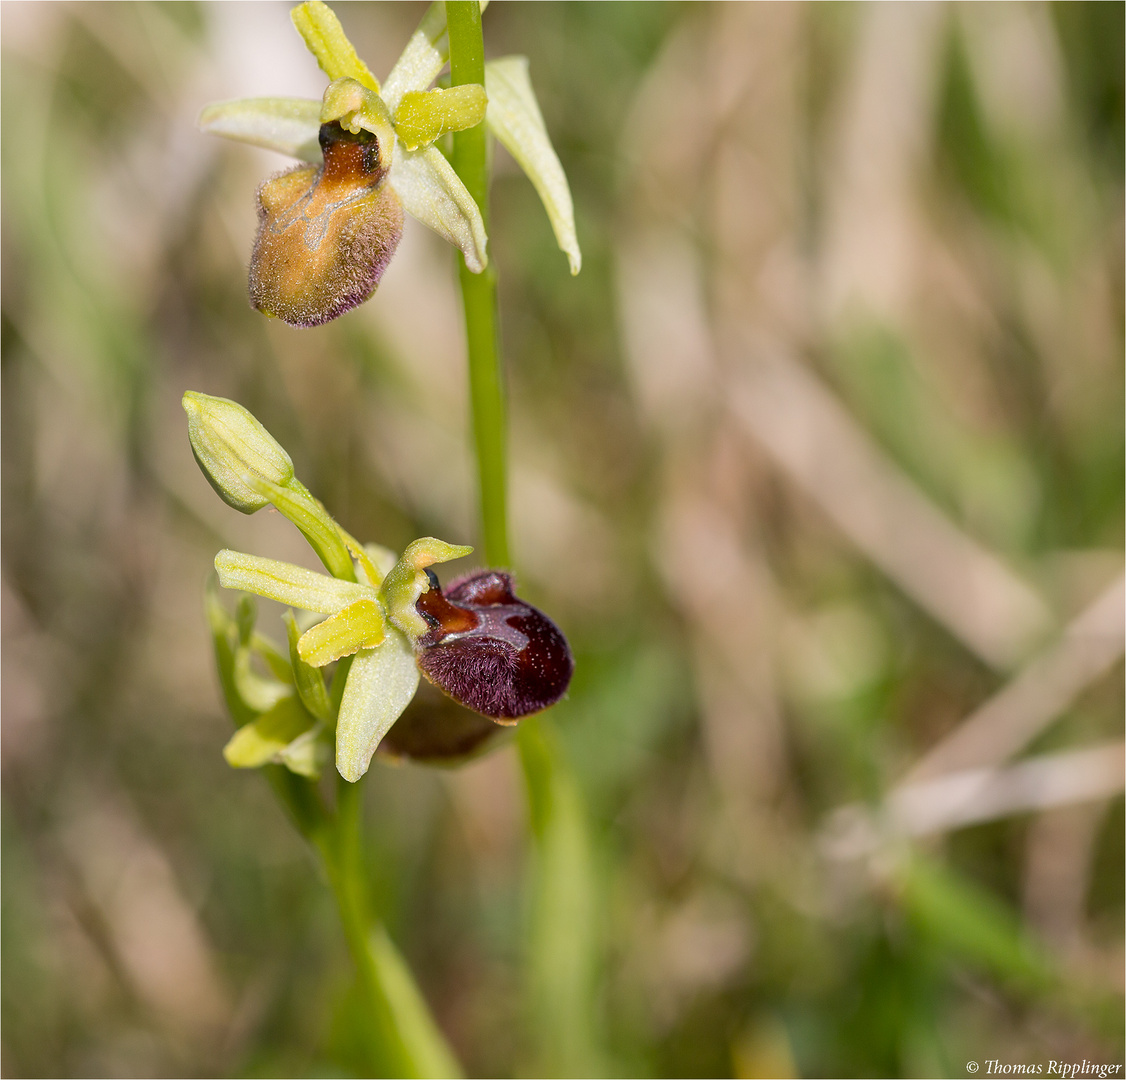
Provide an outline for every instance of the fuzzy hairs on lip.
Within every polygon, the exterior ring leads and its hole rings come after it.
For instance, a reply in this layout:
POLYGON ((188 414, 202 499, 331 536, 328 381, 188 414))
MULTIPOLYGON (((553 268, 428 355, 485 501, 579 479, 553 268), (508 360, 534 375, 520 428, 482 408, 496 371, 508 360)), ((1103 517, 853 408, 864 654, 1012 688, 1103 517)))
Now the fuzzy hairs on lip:
POLYGON ((568 643, 558 627, 544 614, 514 595, 511 576, 501 571, 485 570, 458 579, 442 590, 433 581, 430 590, 420 596, 415 607, 432 628, 418 640, 417 664, 426 678, 464 706, 505 725, 556 703, 567 690, 575 666, 568 643))

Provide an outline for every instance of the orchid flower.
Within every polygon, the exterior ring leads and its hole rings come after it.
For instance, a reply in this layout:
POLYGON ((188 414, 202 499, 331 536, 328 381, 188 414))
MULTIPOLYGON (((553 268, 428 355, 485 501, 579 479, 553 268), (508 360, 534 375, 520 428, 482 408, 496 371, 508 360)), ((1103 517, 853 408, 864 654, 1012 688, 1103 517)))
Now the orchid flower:
POLYGON ((254 609, 244 602, 233 619, 212 594, 207 602, 221 680, 233 718, 241 725, 224 750, 228 763, 239 768, 276 762, 304 775, 316 775, 331 756, 335 724, 335 765, 343 778, 354 783, 366 772, 378 745, 414 697, 421 674, 461 704, 504 725, 556 702, 567 689, 574 665, 568 644, 553 621, 514 595, 509 574, 483 570, 451 584, 444 592, 429 567, 470 554, 473 549, 426 536, 410 543, 398 558, 385 547, 358 544, 296 478, 289 455, 251 414, 235 402, 190 391, 183 398, 193 451, 204 474, 227 504, 248 514, 271 504, 300 528, 333 576, 292 564, 225 549, 214 560, 220 586, 265 597, 325 618, 301 629, 291 611, 286 619, 289 659, 254 629, 254 609), (330 692, 320 669, 341 660, 330 692), (264 662, 269 676, 253 670, 254 657, 264 662))
POLYGON ((546 207, 558 244, 567 255, 573 275, 582 264, 568 183, 543 122, 524 57, 506 57, 486 63, 485 84, 430 89, 449 58, 444 4, 432 5, 382 86, 357 54, 331 9, 319 0, 309 0, 291 11, 293 22, 330 81, 321 102, 295 98, 258 98, 212 104, 203 110, 198 123, 204 131, 275 150, 307 163, 271 177, 258 190, 259 229, 251 259, 249 291, 253 306, 297 326, 313 326, 333 319, 371 296, 400 240, 404 210, 460 249, 470 271, 480 273, 487 266, 487 237, 480 210, 435 142, 443 135, 484 122, 527 173, 546 207))

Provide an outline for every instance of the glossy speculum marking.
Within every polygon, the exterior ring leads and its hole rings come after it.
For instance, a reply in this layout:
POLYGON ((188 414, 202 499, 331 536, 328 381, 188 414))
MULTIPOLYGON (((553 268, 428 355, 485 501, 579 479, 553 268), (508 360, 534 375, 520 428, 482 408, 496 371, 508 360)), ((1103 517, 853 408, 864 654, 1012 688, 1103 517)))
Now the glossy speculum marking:
POLYGON ((356 136, 332 122, 319 129, 324 166, 302 165, 267 179, 258 189, 259 228, 251 258, 248 293, 254 307, 295 326, 312 326, 327 322, 372 296, 402 236, 403 212, 398 196, 384 181, 387 170, 377 137, 363 130, 356 136))
POLYGON ((515 596, 509 574, 488 569, 453 582, 443 592, 432 577, 430 590, 419 597, 416 607, 431 629, 418 640, 418 665, 427 678, 461 704, 500 723, 512 723, 557 702, 567 690, 573 671, 573 657, 564 635, 546 615, 515 596))

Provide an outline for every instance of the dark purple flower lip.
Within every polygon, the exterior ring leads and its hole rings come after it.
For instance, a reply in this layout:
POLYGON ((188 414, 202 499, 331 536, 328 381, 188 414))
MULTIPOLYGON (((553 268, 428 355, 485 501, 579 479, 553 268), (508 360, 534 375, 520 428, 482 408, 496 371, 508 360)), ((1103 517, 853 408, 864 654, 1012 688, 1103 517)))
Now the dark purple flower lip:
POLYGON ((415 607, 431 627, 417 642, 417 662, 425 677, 461 704, 500 723, 511 723, 556 703, 569 687, 574 665, 570 647, 560 630, 546 615, 514 595, 511 576, 501 571, 484 570, 456 580, 443 590, 432 583, 430 590, 420 596, 415 607))

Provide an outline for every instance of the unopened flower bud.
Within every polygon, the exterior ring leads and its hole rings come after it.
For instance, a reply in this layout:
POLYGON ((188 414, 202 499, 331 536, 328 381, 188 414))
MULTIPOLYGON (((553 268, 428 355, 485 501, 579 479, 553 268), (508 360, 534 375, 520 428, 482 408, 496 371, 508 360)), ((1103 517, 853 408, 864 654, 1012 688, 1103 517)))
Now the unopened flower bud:
POLYGON ((435 583, 417 599, 416 608, 429 625, 429 631, 416 642, 417 664, 425 676, 453 699, 471 709, 502 723, 512 723, 557 702, 568 688, 573 671, 573 657, 564 635, 546 615, 514 596, 510 575, 489 569, 454 582, 443 591, 435 583))
POLYGON ((391 143, 361 128, 355 135, 334 122, 321 125, 320 136, 324 166, 304 165, 264 181, 258 192, 259 229, 250 262, 249 291, 252 306, 292 325, 310 327, 330 321, 372 296, 402 236, 403 206, 385 178, 390 161, 391 143))
POLYGON ((289 455, 252 414, 234 401, 188 390, 183 396, 182 403, 188 418, 189 436, 194 456, 204 474, 222 499, 232 507, 245 513, 252 513, 268 504, 269 500, 247 484, 247 477, 256 478, 280 486, 288 484, 294 477, 294 467, 289 455))

